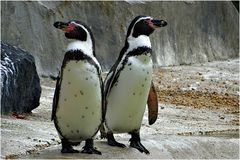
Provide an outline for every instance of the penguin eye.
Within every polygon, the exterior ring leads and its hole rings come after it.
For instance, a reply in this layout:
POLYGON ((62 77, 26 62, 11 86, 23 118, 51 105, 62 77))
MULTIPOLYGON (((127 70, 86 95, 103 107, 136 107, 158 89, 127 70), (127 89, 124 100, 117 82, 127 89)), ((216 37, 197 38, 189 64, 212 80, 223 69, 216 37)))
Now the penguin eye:
POLYGON ((70 23, 68 26, 68 30, 71 31, 73 31, 75 29, 76 25, 74 23, 70 23))
POLYGON ((149 25, 149 24, 151 21, 151 19, 146 19, 142 22, 145 24, 149 25))
POLYGON ((73 29, 74 29, 76 25, 73 23, 71 23, 67 26, 69 27, 73 29))
POLYGON ((147 24, 153 19, 147 18, 149 19, 145 19, 144 22, 147 24))

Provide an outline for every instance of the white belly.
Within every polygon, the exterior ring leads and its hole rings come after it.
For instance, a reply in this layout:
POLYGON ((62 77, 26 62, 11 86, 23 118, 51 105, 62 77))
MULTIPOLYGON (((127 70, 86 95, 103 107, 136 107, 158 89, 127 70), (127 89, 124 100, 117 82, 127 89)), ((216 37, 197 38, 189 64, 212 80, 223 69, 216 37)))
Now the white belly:
POLYGON ((64 137, 71 141, 78 141, 87 139, 92 137, 96 133, 101 122, 102 114, 102 110, 101 103, 102 103, 100 83, 96 68, 85 61, 69 61, 62 72, 62 80, 60 90, 59 101, 57 110, 56 115, 58 125, 64 137))
POLYGON ((118 80, 117 85, 114 85, 107 99, 106 125, 109 130, 116 133, 124 133, 132 131, 140 128, 147 101, 149 91, 152 78, 152 61, 150 57, 145 55, 143 55, 136 57, 130 57, 127 63, 121 73, 118 80), (130 64, 132 65, 127 65, 130 64))

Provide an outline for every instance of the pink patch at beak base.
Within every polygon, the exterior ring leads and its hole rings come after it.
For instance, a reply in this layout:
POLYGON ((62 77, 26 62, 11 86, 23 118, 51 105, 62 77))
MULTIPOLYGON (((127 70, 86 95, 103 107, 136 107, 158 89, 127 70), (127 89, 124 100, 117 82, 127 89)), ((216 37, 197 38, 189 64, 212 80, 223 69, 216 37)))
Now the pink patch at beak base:
POLYGON ((70 23, 67 27, 63 29, 64 32, 68 32, 67 33, 72 31, 73 29, 74 31, 75 25, 76 24, 70 23))
POLYGON ((155 26, 151 19, 147 20, 146 19, 147 24, 152 28, 157 28, 157 26, 155 26))

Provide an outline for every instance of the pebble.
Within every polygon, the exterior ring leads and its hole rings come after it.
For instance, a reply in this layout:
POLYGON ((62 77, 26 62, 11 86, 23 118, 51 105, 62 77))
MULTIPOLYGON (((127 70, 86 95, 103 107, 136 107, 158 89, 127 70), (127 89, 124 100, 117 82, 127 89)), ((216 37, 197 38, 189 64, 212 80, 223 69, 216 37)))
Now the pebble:
POLYGON ((220 115, 219 114, 220 119, 225 119, 225 117, 220 115))

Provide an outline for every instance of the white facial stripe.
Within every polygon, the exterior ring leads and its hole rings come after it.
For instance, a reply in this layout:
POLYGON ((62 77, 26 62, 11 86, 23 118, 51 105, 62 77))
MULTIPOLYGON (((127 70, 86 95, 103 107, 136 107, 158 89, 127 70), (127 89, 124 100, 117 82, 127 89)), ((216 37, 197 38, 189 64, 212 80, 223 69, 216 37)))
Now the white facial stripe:
POLYGON ((140 21, 146 19, 152 19, 150 20, 154 19, 151 17, 143 17, 141 18, 140 18, 137 20, 132 28, 130 36, 131 35, 132 35, 133 30, 136 24, 140 21))
POLYGON ((75 25, 80 27, 84 29, 86 31, 87 35, 87 41, 84 41, 76 40, 68 44, 66 51, 75 50, 80 50, 85 54, 86 54, 92 58, 95 63, 96 63, 100 70, 101 73, 101 67, 98 61, 93 55, 93 47, 92 40, 90 34, 86 28, 82 25, 74 22, 73 20, 71 23, 75 24, 75 25))
POLYGON ((141 35, 136 38, 132 36, 133 30, 135 25, 140 21, 144 19, 154 19, 151 17, 141 17, 143 18, 139 18, 134 25, 131 31, 131 33, 129 37, 128 36, 127 40, 129 44, 129 47, 126 53, 127 53, 138 47, 147 47, 151 48, 151 43, 149 37, 145 35, 141 35))
POLYGON ((86 28, 82 25, 74 22, 73 20, 71 23, 75 24, 75 25, 80 27, 84 29, 86 31, 87 35, 87 39, 88 40, 84 41, 77 40, 70 43, 69 44, 67 48, 67 51, 74 50, 80 50, 86 54, 90 56, 94 55, 93 54, 92 41, 90 34, 86 28))
POLYGON ((78 26, 82 28, 88 33, 88 31, 84 26, 73 21, 70 23, 76 24, 74 25, 78 26))
POLYGON ((147 19, 151 19, 152 20, 154 18, 150 17, 141 17, 143 18, 139 18, 136 22, 135 24, 139 22, 140 20, 147 19))

